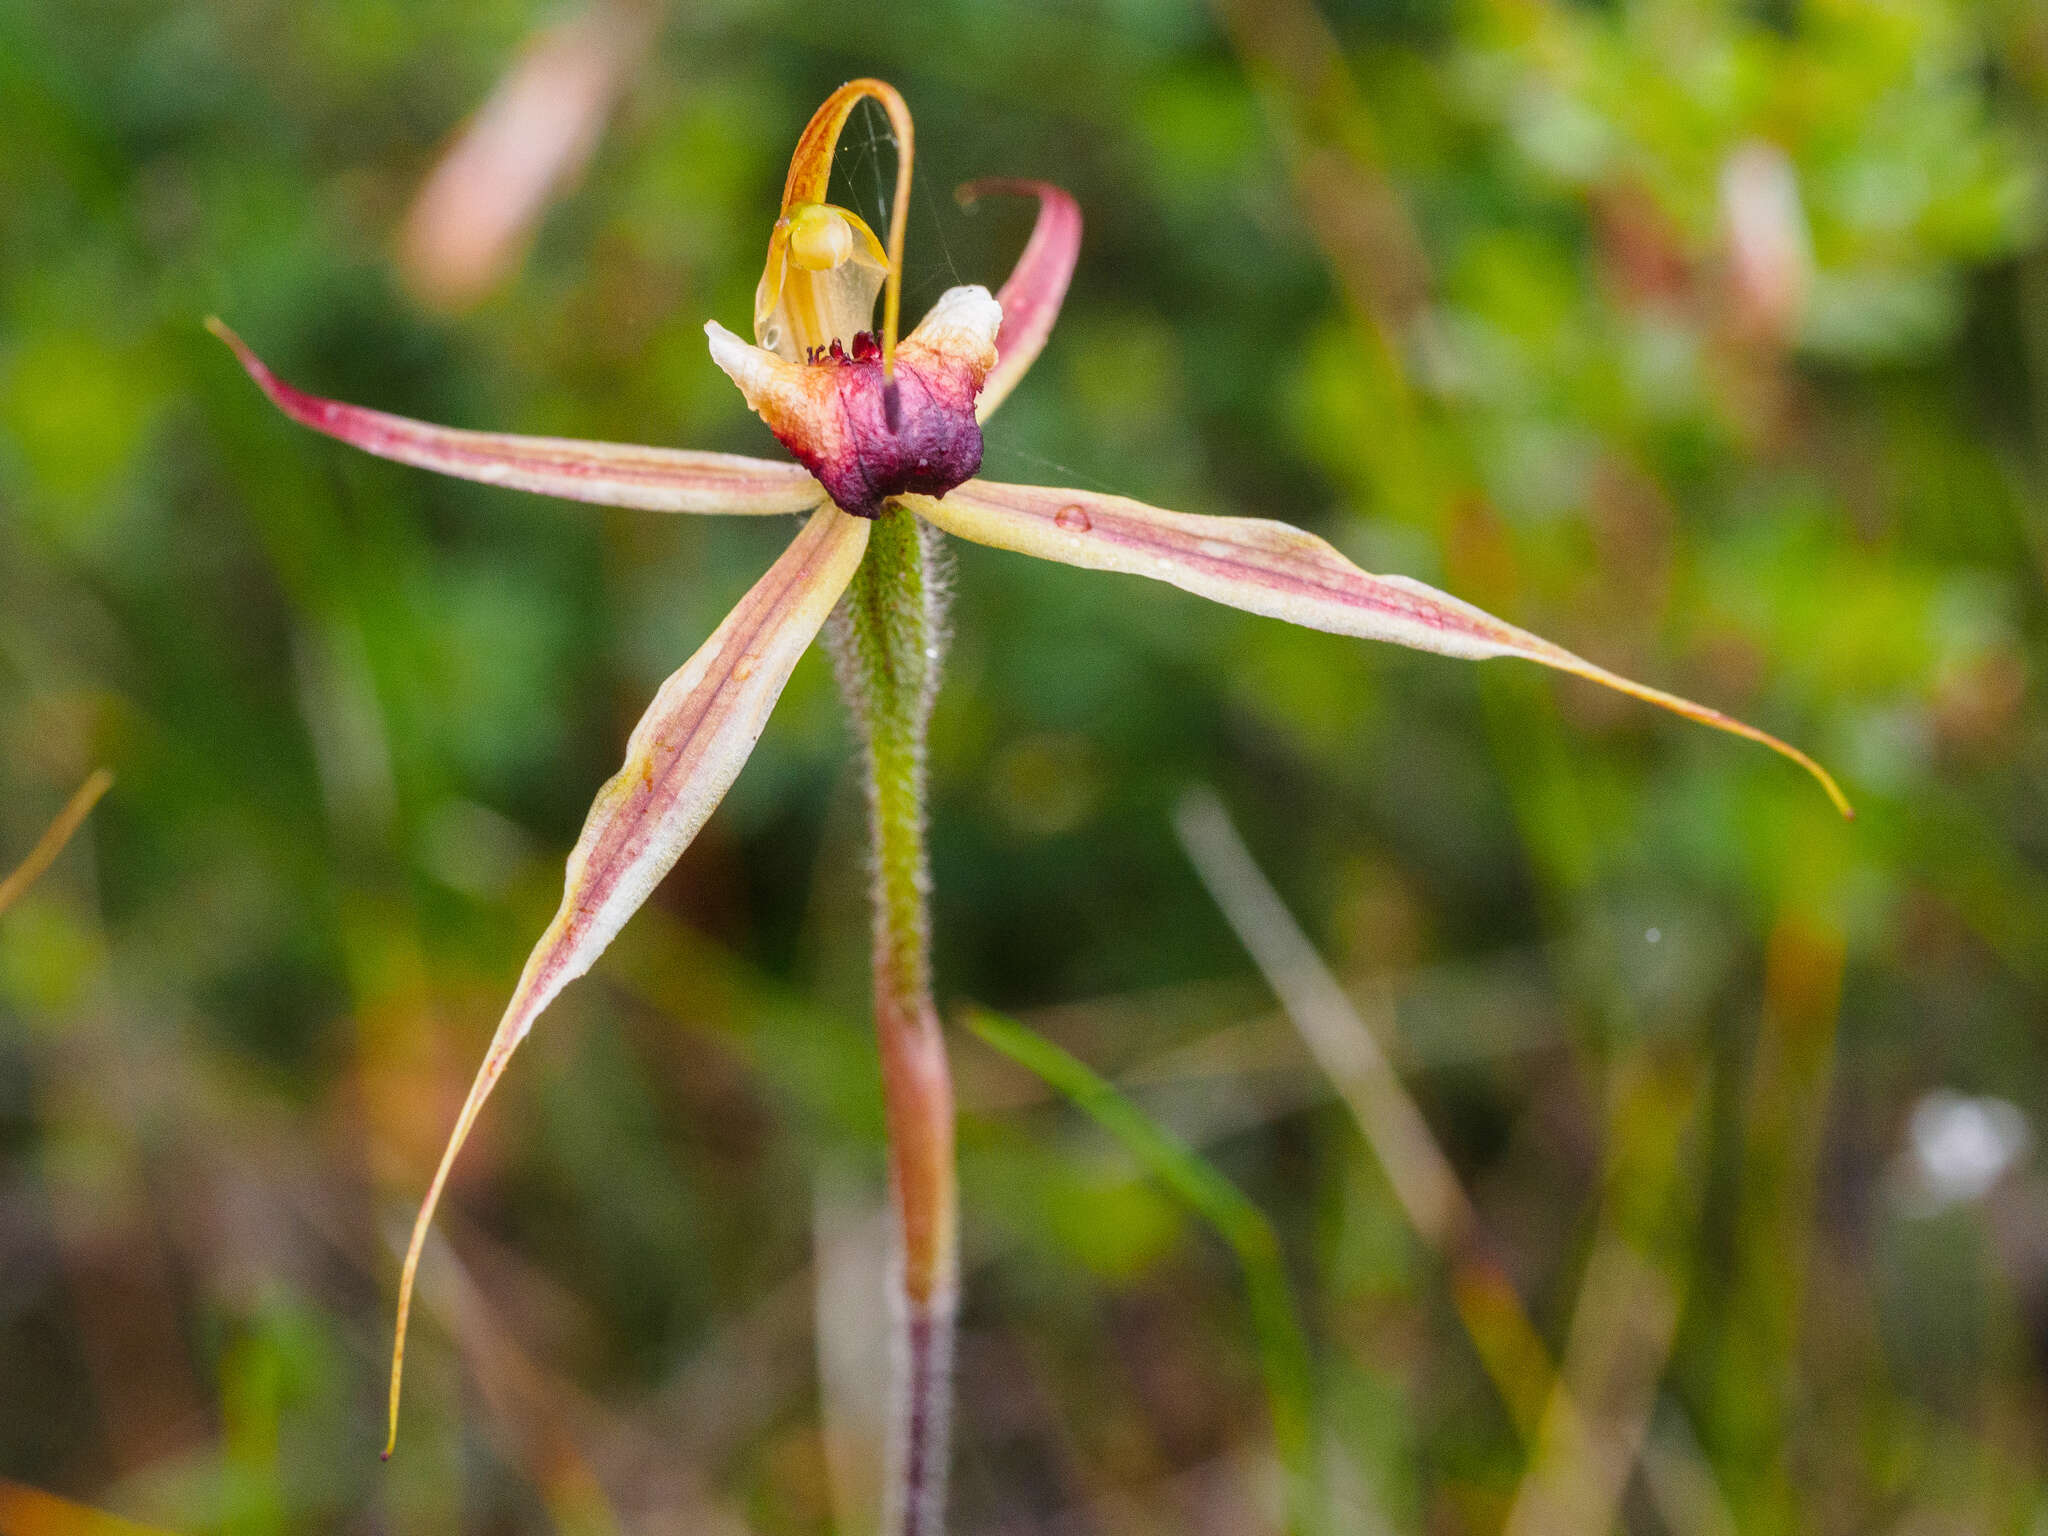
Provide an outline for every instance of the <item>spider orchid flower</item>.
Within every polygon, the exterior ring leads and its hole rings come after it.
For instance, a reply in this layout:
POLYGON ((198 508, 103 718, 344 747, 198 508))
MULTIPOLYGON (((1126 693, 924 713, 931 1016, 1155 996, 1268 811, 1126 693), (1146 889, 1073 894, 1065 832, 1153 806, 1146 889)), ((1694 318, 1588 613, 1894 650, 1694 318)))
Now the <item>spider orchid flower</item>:
POLYGON ((983 424, 1044 347, 1075 266, 1082 225, 1075 200, 1047 182, 979 182, 962 193, 1034 196, 1037 224, 998 295, 976 285, 950 289, 911 332, 898 338, 903 239, 913 155, 913 123, 899 93, 882 81, 856 80, 836 91, 813 116, 796 147, 755 303, 752 344, 709 322, 710 353, 796 461, 450 429, 308 395, 281 381, 225 326, 210 322, 269 398, 292 419, 375 455, 454 476, 581 501, 662 512, 809 516, 792 543, 690 660, 664 684, 628 741, 624 766, 600 791, 568 862, 563 903, 526 963, 429 1188, 404 1262, 391 1387, 394 1435, 406 1315, 424 1236, 454 1159, 514 1051, 565 984, 585 973, 688 845, 743 766, 794 666, 832 615, 841 678, 865 741, 874 856, 875 984, 899 1250, 897 1435, 891 1480, 898 1531, 934 1530, 942 1504, 955 1242, 951 1090, 929 980, 923 816, 924 727, 940 657, 937 598, 927 575, 932 530, 1078 567, 1150 577, 1224 604, 1309 627, 1470 659, 1518 657, 1591 680, 1772 748, 1811 772, 1845 815, 1849 807, 1830 776, 1799 750, 1718 712, 1624 678, 1417 581, 1365 573, 1317 536, 1274 521, 1178 513, 1109 494, 978 480, 983 424), (850 112, 865 97, 882 106, 898 144, 899 164, 886 247, 859 216, 826 200, 834 149, 850 112))

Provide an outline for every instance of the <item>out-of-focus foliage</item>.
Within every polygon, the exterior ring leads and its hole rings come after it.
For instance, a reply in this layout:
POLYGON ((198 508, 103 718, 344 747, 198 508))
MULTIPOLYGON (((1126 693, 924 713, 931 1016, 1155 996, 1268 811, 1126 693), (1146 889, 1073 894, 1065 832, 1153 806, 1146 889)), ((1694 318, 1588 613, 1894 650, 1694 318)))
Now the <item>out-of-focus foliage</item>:
MULTIPOLYGON (((822 1530, 859 1501, 872 1371, 817 1369, 862 1332, 858 1266, 829 1241, 879 1188, 879 1111, 865 1000, 859 813, 828 669, 807 660, 730 801, 611 956, 550 1015, 466 1154, 426 1279, 399 1456, 376 1463, 393 1250, 583 817, 645 699, 772 557, 788 530, 570 507, 395 469, 286 426, 198 325, 218 311, 308 388, 456 425, 773 451, 704 350, 702 321, 744 322, 791 140, 818 98, 854 73, 891 78, 919 115, 908 313, 957 280, 1000 280, 1029 210, 955 207, 949 187, 977 175, 1051 175, 1080 196, 1089 233, 1062 326, 990 433, 988 472, 1310 525, 1364 563, 1440 584, 1599 661, 1746 716, 1838 770, 1861 815, 1844 827, 1803 777, 1764 752, 1503 662, 1475 668, 1282 628, 1130 583, 964 548, 933 754, 940 989, 1025 1016, 1210 1157, 1276 1223, 1308 1322, 1330 1499, 1364 1530, 1543 1529, 1572 1448, 1497 1397, 1433 1257, 1179 853, 1169 811, 1190 781, 1213 782, 1340 977, 1392 1005, 1392 1052, 1564 1378, 1640 1456, 1614 1492, 1630 1530, 2028 1530, 2048 1513, 2048 1195, 2025 1130, 2048 1112, 2048 710, 2040 695, 2048 541, 2048 256, 2043 250, 2048 27, 2028 8, 1931 0, 1531 0, 674 7, 630 75, 578 186, 545 215, 523 267, 458 320, 409 299, 393 262, 409 204, 447 138, 558 9, 517 0, 0 0, 0 868, 13 866, 92 767, 120 780, 69 851, 0 921, 0 1506, 22 1531, 55 1530, 65 1508, 17 1483, 177 1531, 822 1530)), ((1281 1507, 1257 1360, 1230 1256, 1101 1132, 961 1036, 966 1287, 955 1508, 961 1531, 1265 1529, 1281 1507)), ((893 155, 857 121, 845 196, 876 215, 893 155)))

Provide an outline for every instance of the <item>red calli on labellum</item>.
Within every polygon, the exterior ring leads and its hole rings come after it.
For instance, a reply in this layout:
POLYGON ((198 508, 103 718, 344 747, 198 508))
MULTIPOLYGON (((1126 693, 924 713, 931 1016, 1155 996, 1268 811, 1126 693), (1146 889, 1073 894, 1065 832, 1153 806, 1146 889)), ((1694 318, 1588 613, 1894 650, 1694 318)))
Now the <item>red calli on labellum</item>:
POLYGON ((979 472, 983 446, 976 399, 995 364, 1002 309, 984 287, 966 286, 949 290, 896 350, 894 378, 885 377, 880 343, 867 331, 856 332, 850 348, 835 337, 803 363, 791 363, 762 347, 750 346, 713 321, 706 324, 714 359, 738 385, 749 404, 842 510, 872 520, 889 498, 906 492, 941 496, 979 472))

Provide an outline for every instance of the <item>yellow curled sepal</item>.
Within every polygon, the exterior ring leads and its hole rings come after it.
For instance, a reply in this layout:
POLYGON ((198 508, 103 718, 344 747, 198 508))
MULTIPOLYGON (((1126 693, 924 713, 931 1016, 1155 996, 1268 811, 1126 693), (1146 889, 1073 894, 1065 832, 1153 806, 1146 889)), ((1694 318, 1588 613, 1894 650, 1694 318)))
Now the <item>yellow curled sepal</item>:
POLYGON ((808 361, 814 352, 828 350, 834 341, 850 350, 855 335, 873 328, 875 303, 889 274, 889 262, 880 240, 857 214, 833 204, 811 202, 796 205, 776 221, 755 302, 754 327, 757 344, 790 362, 808 361))

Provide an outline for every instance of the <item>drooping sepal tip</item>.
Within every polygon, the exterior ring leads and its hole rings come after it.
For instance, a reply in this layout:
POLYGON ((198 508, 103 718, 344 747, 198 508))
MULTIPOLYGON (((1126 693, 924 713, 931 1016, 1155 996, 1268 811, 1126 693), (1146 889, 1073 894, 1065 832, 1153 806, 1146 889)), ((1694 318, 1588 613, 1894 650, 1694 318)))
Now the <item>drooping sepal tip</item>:
MULTIPOLYGON (((387 1461, 396 1449, 406 1347, 417 1274, 432 1221, 456 1159, 511 1052, 509 1046, 501 1047, 506 1027, 503 1023, 469 1092, 413 1224, 400 1276, 389 1378, 387 1412, 387 1440, 380 1459, 387 1461)), ((532 965, 531 959, 506 1015, 508 1021, 524 1016, 522 1022, 531 1027, 532 965)), ((543 938, 542 951, 549 941, 543 938)))
POLYGON ((218 316, 210 314, 202 321, 206 330, 230 349, 247 372, 261 384, 272 378, 268 369, 235 331, 218 316))
POLYGON ((1778 737, 1726 713, 1660 689, 1641 684, 1589 662, 1557 647, 1525 635, 1532 645, 1505 650, 1503 654, 1518 655, 1612 689, 1707 726, 1761 745, 1803 769, 1821 788, 1844 820, 1855 820, 1855 810, 1833 775, 1808 753, 1778 737))
POLYGON ((1759 732, 1763 743, 1804 769, 1817 781, 1843 819, 1849 821, 1856 821, 1856 810, 1831 773, 1803 751, 1777 738, 1759 732))

